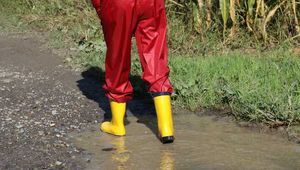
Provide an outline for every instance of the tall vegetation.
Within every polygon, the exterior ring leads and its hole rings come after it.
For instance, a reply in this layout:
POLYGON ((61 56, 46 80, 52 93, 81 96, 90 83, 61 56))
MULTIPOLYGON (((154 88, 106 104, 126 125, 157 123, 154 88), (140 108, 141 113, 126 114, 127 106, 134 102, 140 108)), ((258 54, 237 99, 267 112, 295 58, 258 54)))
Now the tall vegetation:
POLYGON ((203 38, 208 31, 215 31, 216 29, 215 25, 217 25, 217 29, 222 29, 223 39, 224 41, 235 38, 237 32, 242 31, 242 32, 246 31, 254 36, 256 41, 262 41, 265 43, 274 43, 288 40, 292 40, 300 37, 300 28, 299 24, 300 8, 300 0, 175 0, 169 0, 168 2, 174 4, 172 10, 176 10, 177 14, 185 15, 184 20, 192 18, 194 30, 203 38))
MULTIPOLYGON (((295 45, 299 45, 300 41, 300 27, 299 23, 300 13, 300 0, 166 0, 167 11, 169 18, 169 39, 172 52, 185 52, 207 53, 207 51, 213 51, 220 47, 227 46, 237 48, 264 46, 266 47, 278 45, 283 42, 289 42, 295 45)), ((95 12, 90 4, 90 0, 21 0, 17 1, 5 1, 0 4, 1 11, 13 12, 19 14, 29 24, 37 25, 44 29, 53 30, 59 30, 65 33, 70 32, 73 37, 77 42, 84 38, 86 40, 99 36, 99 27, 95 12), (11 10, 6 8, 11 5, 11 10)))

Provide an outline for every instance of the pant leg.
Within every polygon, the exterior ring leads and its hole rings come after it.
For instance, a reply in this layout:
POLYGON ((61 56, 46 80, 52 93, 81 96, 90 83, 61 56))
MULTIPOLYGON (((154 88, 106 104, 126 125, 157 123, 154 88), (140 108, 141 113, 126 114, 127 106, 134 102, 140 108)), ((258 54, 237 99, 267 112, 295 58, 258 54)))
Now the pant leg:
POLYGON ((101 0, 103 4, 100 10, 100 16, 107 49, 105 64, 105 85, 102 87, 107 91, 106 96, 112 100, 118 102, 125 102, 131 99, 132 97, 133 88, 129 81, 130 68, 131 64, 131 59, 130 55, 131 51, 131 39, 133 30, 135 25, 134 8, 134 0, 101 0))
POLYGON ((136 32, 135 32, 138 49, 143 72, 142 79, 148 83, 149 87, 149 91, 153 93, 159 93, 163 92, 172 93, 173 89, 169 79, 169 74, 170 70, 168 66, 168 59, 167 36, 167 23, 165 9, 163 0, 144 0, 144 4, 142 3, 138 11, 141 15, 139 16, 139 20, 137 24, 136 32))
POLYGON ((100 17, 100 13, 101 9, 100 11, 101 7, 101 0, 91 0, 92 4, 96 11, 99 17, 100 17))

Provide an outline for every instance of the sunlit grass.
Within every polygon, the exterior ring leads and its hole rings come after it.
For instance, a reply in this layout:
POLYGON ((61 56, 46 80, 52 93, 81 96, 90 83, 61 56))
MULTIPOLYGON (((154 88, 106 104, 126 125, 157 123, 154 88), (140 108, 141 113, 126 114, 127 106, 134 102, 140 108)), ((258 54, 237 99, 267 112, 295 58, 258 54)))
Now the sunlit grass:
POLYGON ((240 53, 232 53, 225 55, 203 58, 190 58, 174 57, 171 61, 172 72, 171 77, 173 81, 176 91, 175 95, 176 103, 195 110, 199 107, 208 107, 227 106, 231 108, 235 117, 253 121, 274 122, 278 123, 300 121, 300 58, 292 57, 287 52, 279 50, 275 54, 281 54, 280 58, 271 53, 267 54, 263 57, 256 57, 252 55, 247 55, 240 53))
MULTIPOLYGON (((252 54, 246 54, 239 52, 233 52, 216 56, 203 57, 177 56, 170 56, 171 78, 175 91, 173 95, 173 104, 177 107, 181 107, 196 110, 202 108, 230 108, 233 114, 236 118, 255 122, 262 122, 274 125, 285 125, 292 123, 300 122, 300 59, 283 49, 279 49, 271 53, 261 53, 260 55, 252 54)), ((76 64, 82 65, 87 68, 94 67, 99 67, 104 71, 104 51, 87 53, 81 53, 79 57, 75 57, 76 64)), ((132 76, 138 76, 142 75, 138 58, 134 52, 132 67, 132 76)), ((141 85, 139 81, 132 82, 133 86, 137 88, 141 85)), ((147 88, 140 88, 137 90, 143 90, 147 88)))

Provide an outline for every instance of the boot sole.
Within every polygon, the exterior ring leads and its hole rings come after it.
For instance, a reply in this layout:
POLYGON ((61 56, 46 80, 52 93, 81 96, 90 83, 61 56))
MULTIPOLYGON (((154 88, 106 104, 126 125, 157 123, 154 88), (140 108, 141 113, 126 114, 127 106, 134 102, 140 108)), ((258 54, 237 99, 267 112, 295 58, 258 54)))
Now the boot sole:
POLYGON ((103 131, 101 128, 102 127, 99 128, 102 133, 108 134, 114 136, 123 137, 121 136, 126 136, 126 132, 123 134, 115 134, 103 131))
POLYGON ((161 142, 164 144, 173 143, 175 139, 174 136, 164 136, 166 137, 161 137, 161 142))

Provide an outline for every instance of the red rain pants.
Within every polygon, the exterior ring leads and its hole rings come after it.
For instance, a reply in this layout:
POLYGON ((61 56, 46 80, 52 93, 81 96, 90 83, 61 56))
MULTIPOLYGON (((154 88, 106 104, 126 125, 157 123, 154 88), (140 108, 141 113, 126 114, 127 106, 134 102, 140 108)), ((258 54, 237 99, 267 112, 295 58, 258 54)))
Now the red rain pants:
POLYGON ((168 53, 166 35, 167 31, 166 12, 165 14, 164 0, 92 0, 94 6, 100 19, 107 47, 105 66, 106 75, 105 76, 105 85, 102 87, 107 91, 106 96, 111 100, 118 102, 126 102, 132 98, 133 88, 129 81, 129 77, 131 64, 131 43, 132 35, 135 35, 138 48, 138 51, 143 72, 142 79, 148 83, 150 92, 158 94, 171 93, 173 89, 169 80, 168 53))

